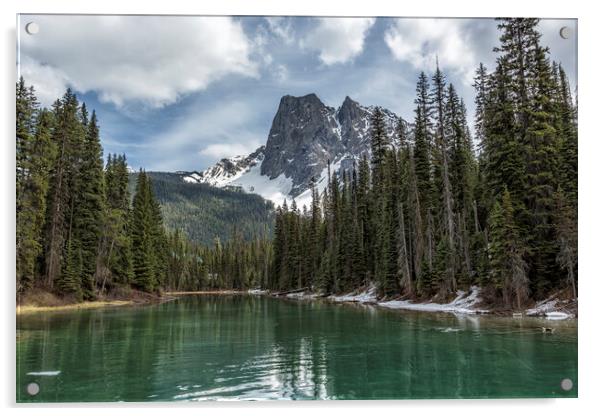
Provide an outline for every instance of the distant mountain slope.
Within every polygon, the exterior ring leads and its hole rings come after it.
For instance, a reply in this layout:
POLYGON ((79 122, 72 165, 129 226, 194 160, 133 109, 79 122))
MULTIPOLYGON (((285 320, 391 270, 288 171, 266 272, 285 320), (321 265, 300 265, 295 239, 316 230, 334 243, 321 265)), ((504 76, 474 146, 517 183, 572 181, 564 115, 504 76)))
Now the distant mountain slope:
MULTIPOLYGON (((165 223, 168 228, 173 230, 179 229, 186 233, 192 240, 207 244, 213 244, 216 235, 223 241, 228 239, 234 229, 241 231, 246 240, 266 232, 271 235, 273 224, 272 217, 273 207, 272 203, 253 193, 246 193, 237 188, 217 188, 208 184, 188 183, 184 181, 182 173, 146 172, 151 177, 155 194, 161 205, 165 223)), ((136 181, 137 173, 131 173, 130 178, 130 188, 133 196, 136 181)))
MULTIPOLYGON (((290 199, 295 198, 299 206, 310 204, 310 180, 315 177, 320 191, 326 186, 328 163, 331 162, 331 171, 350 170, 355 162, 364 154, 370 155, 369 126, 374 107, 366 107, 347 97, 338 109, 326 106, 314 93, 300 97, 286 96, 282 97, 268 136, 266 144, 247 156, 237 156, 223 159, 204 171, 190 173, 184 176, 184 180, 191 183, 207 183, 217 187, 236 186, 247 192, 259 194, 277 204, 281 204, 284 198, 290 199)), ((388 133, 395 145, 394 127, 402 119, 387 109, 383 110, 388 133)))

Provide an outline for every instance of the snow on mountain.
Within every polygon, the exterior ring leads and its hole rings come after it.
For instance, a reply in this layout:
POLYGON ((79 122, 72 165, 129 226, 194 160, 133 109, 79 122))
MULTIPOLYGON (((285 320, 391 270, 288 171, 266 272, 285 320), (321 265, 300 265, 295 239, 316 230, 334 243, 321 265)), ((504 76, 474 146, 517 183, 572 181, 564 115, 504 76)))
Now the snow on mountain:
POLYGON ((285 198, 291 201, 289 194, 292 188, 292 179, 286 177, 283 173, 274 179, 270 179, 266 176, 261 174, 261 168, 258 163, 246 171, 235 179, 228 183, 229 186, 239 187, 246 192, 255 193, 259 194, 264 198, 271 201, 276 205, 282 204, 285 198))
POLYGON ((183 177, 183 179, 185 182, 192 183, 199 183, 201 180, 201 175, 195 172, 192 173, 183 177))

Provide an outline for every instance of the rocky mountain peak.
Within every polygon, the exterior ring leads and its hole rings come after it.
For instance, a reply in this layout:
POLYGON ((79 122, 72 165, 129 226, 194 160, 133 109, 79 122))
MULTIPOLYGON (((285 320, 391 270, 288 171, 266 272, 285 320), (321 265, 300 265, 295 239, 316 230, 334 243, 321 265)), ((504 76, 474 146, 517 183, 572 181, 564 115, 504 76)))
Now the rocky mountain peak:
POLYGON ((320 175, 322 170, 330 155, 340 152, 342 148, 338 123, 335 117, 335 109, 326 106, 314 93, 300 97, 285 96, 281 99, 279 107, 275 116, 269 133, 265 151, 265 157, 261 167, 261 174, 273 179, 283 174, 288 178, 292 178, 293 184, 293 192, 302 191, 308 186, 312 176, 320 175))
MULTIPOLYGON (((315 93, 302 96, 285 95, 281 99, 267 138, 266 145, 247 157, 235 157, 223 160, 203 172, 199 181, 222 186, 240 186, 246 191, 258 193, 278 204, 282 203, 283 197, 301 199, 297 202, 302 206, 302 199, 309 195, 309 189, 312 178, 316 179, 319 190, 326 186, 326 179, 329 161, 333 173, 343 170, 350 170, 358 159, 364 154, 370 154, 370 117, 375 108, 363 106, 347 96, 337 110, 325 105, 315 93)), ((393 140, 395 126, 400 118, 385 108, 384 112, 387 131, 393 140)))
POLYGON ((337 113, 337 118, 341 124, 347 120, 356 119, 362 117, 363 110, 358 102, 354 101, 348 96, 346 96, 342 104, 337 113))

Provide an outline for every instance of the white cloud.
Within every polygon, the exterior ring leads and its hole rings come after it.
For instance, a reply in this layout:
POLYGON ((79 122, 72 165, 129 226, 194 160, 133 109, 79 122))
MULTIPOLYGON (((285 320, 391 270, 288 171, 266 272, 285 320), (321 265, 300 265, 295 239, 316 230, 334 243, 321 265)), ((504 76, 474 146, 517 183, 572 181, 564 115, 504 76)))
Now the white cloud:
POLYGON ((464 82, 470 84, 475 69, 478 64, 474 49, 473 39, 469 29, 470 20, 454 19, 430 19, 414 18, 414 19, 398 19, 386 30, 384 38, 386 43, 395 59, 400 61, 409 63, 419 70, 433 71, 438 56, 440 66, 445 70, 451 70, 462 76, 464 82))
POLYGON ((206 156, 212 157, 216 159, 221 159, 226 157, 239 156, 245 156, 257 149, 259 146, 259 142, 249 142, 245 143, 233 143, 229 144, 223 143, 212 144, 207 146, 199 152, 201 155, 206 156))
POLYGON ((309 31, 305 38, 301 42, 300 46, 319 51, 319 58, 326 65, 330 65, 347 62, 357 56, 362 52, 366 35, 375 22, 375 18, 319 18, 315 27, 309 31))
POLYGON ((175 102, 180 96, 205 89, 209 84, 231 74, 254 77, 258 74, 257 64, 250 59, 253 45, 244 33, 241 23, 228 17, 60 16, 35 16, 40 28, 39 34, 32 36, 25 34, 21 35, 21 71, 29 83, 33 83, 37 90, 52 93, 69 85, 81 92, 96 91, 103 102, 111 102, 119 106, 129 102, 138 102, 154 107, 160 107, 175 102))
POLYGON ((294 34, 290 18, 284 17, 265 17, 266 21, 271 32, 278 38, 282 40, 285 44, 290 45, 294 40, 294 34))
POLYGON ((65 92, 68 79, 65 74, 61 71, 48 65, 43 65, 27 56, 22 56, 20 64, 20 74, 26 81, 27 85, 35 85, 36 96, 41 104, 48 108, 56 99, 61 97, 65 92))

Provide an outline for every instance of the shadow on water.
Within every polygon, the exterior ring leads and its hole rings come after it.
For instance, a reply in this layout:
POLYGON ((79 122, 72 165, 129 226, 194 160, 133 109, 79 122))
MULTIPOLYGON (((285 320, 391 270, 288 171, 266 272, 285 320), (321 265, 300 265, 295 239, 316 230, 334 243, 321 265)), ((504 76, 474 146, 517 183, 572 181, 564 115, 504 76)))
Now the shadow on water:
POLYGON ((364 305, 337 305, 320 301, 302 302, 250 296, 189 296, 160 305, 37 314, 17 317, 17 400, 25 402, 96 401, 155 401, 226 399, 348 399, 577 397, 577 321, 552 323, 536 319, 516 319, 391 311, 364 305), (41 392, 34 397, 26 394, 26 384, 37 381, 41 392), (566 393, 559 387, 563 378, 571 378, 575 387, 566 393), (543 333, 541 328, 554 325, 554 333, 543 333))

